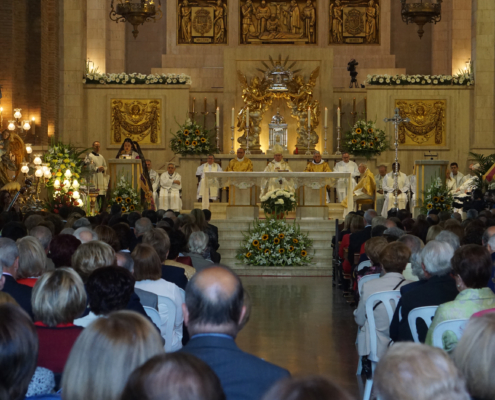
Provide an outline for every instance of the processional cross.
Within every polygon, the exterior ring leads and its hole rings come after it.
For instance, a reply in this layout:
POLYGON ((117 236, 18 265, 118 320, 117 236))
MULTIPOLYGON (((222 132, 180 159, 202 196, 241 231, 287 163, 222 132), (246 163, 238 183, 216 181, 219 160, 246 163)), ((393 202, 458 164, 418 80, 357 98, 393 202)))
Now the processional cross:
POLYGON ((395 143, 394 141, 395 149, 395 160, 394 183, 394 191, 395 195, 394 204, 394 208, 398 210, 398 144, 399 146, 398 139, 398 128, 400 123, 406 123, 410 122, 410 118, 402 118, 399 112, 399 108, 395 108, 395 113, 393 118, 385 118, 383 122, 391 122, 394 124, 395 132, 395 143))

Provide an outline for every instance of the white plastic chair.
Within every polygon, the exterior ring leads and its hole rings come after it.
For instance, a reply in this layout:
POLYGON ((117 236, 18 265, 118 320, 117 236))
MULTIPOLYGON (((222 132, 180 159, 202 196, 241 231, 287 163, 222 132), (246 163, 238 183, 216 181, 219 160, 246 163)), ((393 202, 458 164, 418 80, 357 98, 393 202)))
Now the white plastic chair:
POLYGON ((427 306, 423 307, 419 307, 411 310, 408 316, 408 323, 415 343, 420 343, 416 324, 418 318, 422 319, 429 329, 436 311, 439 306, 427 306))
POLYGON ((358 282, 358 292, 361 297, 362 293, 362 288, 364 284, 365 283, 369 281, 374 279, 378 279, 380 276, 379 272, 378 274, 371 274, 363 276, 358 282))
POLYGON ((391 324, 395 309, 401 297, 400 290, 389 291, 377 292, 369 297, 366 302, 366 314, 368 322, 368 326, 370 335, 370 353, 368 358, 371 362, 372 368, 372 374, 371 379, 367 379, 364 392, 363 400, 370 400, 373 383, 373 376, 379 359, 377 355, 377 339, 376 326, 374 316, 374 311, 373 309, 377 302, 381 302, 385 307, 389 321, 389 325, 391 324), (392 307, 391 302, 395 304, 392 307))
POLYGON ((173 333, 176 315, 176 306, 173 300, 167 297, 162 296, 158 296, 158 308, 161 321, 159 327, 160 327, 161 335, 165 340, 165 351, 167 352, 172 351, 173 333))
POLYGON ((151 307, 147 306, 143 306, 144 309, 147 315, 158 328, 160 328, 161 324, 161 321, 160 316, 157 310, 151 307))
POLYGON ((359 271, 366 267, 368 267, 372 265, 371 262, 371 260, 368 260, 364 261, 360 263, 359 264, 357 268, 357 271, 359 271))
POLYGON ((439 348, 444 349, 443 344, 443 334, 448 331, 452 331, 456 335, 458 340, 461 338, 467 323, 469 319, 456 319, 444 321, 438 324, 435 328, 433 332, 433 346, 439 348))

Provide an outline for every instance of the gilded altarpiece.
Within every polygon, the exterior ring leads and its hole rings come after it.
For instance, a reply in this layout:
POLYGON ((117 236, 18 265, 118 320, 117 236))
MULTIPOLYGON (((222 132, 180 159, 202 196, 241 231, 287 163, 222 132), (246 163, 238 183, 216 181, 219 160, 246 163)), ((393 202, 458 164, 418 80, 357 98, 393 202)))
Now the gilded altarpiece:
POLYGON ((411 122, 399 124, 399 143, 408 146, 445 146, 446 142, 446 100, 395 100, 396 108, 399 108, 399 113, 402 118, 409 118, 411 122))
POLYGON ((240 7, 239 11, 240 19, 240 44, 317 44, 317 20, 316 1, 309 0, 305 1, 290 0, 290 2, 257 0, 240 1, 240 7))
POLYGON ((355 45, 364 44, 380 44, 380 13, 381 9, 379 0, 330 0, 329 5, 329 44, 351 44, 355 45))
POLYGON ((122 144, 125 139, 129 138, 141 144, 149 144, 156 145, 161 144, 161 110, 162 104, 161 99, 138 100, 134 99, 111 99, 111 144, 122 144))
POLYGON ((177 44, 194 44, 198 45, 215 44, 227 44, 227 29, 228 31, 227 17, 228 13, 227 2, 223 0, 209 1, 197 1, 179 0, 177 4, 177 44))

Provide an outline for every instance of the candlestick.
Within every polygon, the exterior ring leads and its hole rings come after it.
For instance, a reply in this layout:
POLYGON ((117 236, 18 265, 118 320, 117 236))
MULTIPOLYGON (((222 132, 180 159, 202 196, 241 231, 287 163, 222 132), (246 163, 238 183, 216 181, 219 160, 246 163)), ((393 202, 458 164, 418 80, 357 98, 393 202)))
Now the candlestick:
POLYGON ((342 100, 343 99, 339 98, 339 106, 337 107, 342 108, 342 100))
POLYGON ((329 108, 325 107, 324 120, 324 127, 327 127, 328 125, 328 109, 329 108))
POLYGON ((335 153, 335 155, 341 155, 342 153, 340 151, 340 136, 341 128, 339 125, 337 128, 337 135, 338 133, 337 140, 337 149, 335 153))
POLYGON ((342 108, 338 107, 337 112, 337 126, 340 127, 341 119, 341 109, 342 108))
POLYGON ((308 139, 308 143, 307 150, 305 154, 307 155, 311 155, 312 154, 310 149, 311 145, 311 109, 308 105, 308 118, 307 116, 308 124, 307 131, 308 139))
POLYGON ((0 107, 0 129, 4 128, 3 127, 3 107, 0 107))
POLYGON ((193 104, 192 109, 194 113, 195 110, 195 97, 193 97, 193 104))
POLYGON ((195 108, 195 98, 193 98, 192 105, 192 111, 189 112, 191 119, 194 123, 195 120, 195 113, 196 115, 195 108))
POLYGON ((217 98, 215 98, 215 109, 218 107, 217 102, 217 98))
MULTIPOLYGON (((231 133, 231 149, 230 154, 235 154, 234 147, 234 128, 235 130, 234 123, 234 118, 232 118, 231 133)), ((232 108, 232 116, 234 116, 234 108, 232 108)))
POLYGON ((216 125, 219 126, 219 117, 220 111, 218 106, 216 109, 216 125))
POLYGON ((249 155, 252 153, 249 150, 249 112, 249 107, 247 107, 246 112, 246 151, 245 153, 249 155))
POLYGON ((231 120, 231 126, 234 126, 235 124, 235 114, 234 107, 232 107, 231 120))
POLYGON ((205 113, 207 109, 207 99, 208 98, 204 97, 204 109, 205 113))
POLYGON ((327 150, 327 132, 328 128, 325 123, 324 130, 324 148, 323 155, 325 155, 325 156, 329 154, 327 150))

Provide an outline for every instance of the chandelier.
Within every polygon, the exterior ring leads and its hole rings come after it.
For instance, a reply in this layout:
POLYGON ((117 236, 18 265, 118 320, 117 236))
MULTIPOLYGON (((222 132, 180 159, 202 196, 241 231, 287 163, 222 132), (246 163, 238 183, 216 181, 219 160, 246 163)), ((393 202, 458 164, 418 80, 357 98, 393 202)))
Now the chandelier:
MULTIPOLYGON (((8 127, 8 131, 15 131, 22 139, 26 139, 27 131, 33 128, 33 134, 34 136, 35 117, 32 118, 32 126, 29 120, 22 120, 22 115, 21 113, 22 109, 18 108, 14 109, 13 120, 9 120, 8 127)), ((3 124, 3 119, 2 114, 3 108, 0 107, 0 119, 3 124)))
POLYGON ((421 40, 424 32, 423 28, 426 23, 436 23, 441 21, 441 6, 442 0, 436 0, 436 3, 427 3, 422 1, 415 3, 406 3, 406 0, 401 0, 402 6, 401 10, 402 20, 408 24, 410 22, 415 23, 419 26, 418 33, 421 40))
POLYGON ((118 0, 119 2, 114 9, 114 0, 112 0, 111 3, 110 20, 117 22, 129 22, 134 28, 132 32, 135 39, 139 32, 137 28, 140 24, 144 24, 144 22, 153 22, 162 18, 161 4, 161 0, 158 0, 158 6, 155 5, 154 0, 139 0, 139 2, 133 2, 129 0, 118 0))

